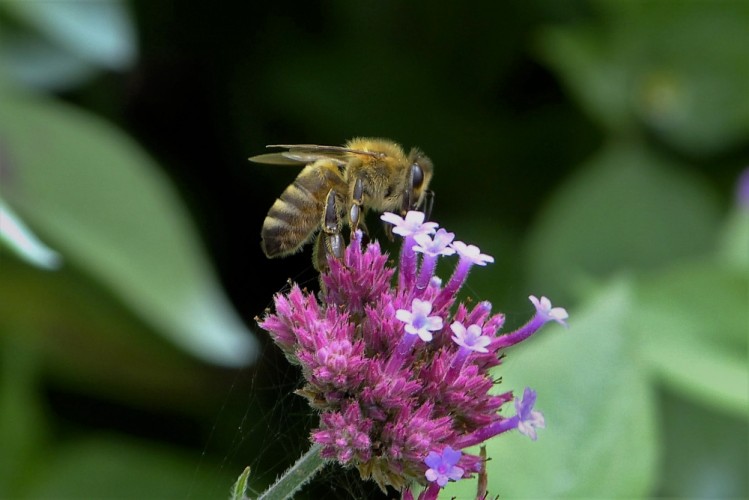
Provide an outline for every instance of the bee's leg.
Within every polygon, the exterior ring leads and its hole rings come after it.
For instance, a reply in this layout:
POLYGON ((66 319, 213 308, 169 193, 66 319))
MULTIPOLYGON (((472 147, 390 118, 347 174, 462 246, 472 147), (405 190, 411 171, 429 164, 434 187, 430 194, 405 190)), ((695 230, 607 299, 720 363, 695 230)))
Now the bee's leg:
POLYGON ((384 232, 389 241, 393 242, 394 240, 392 229, 394 227, 391 223, 383 222, 382 224, 384 232))
POLYGON ((351 207, 349 213, 349 225, 351 229, 351 234, 353 235, 361 223, 363 226, 363 211, 362 207, 363 199, 363 182, 361 177, 357 177, 354 184, 351 200, 351 207))
MULTIPOLYGON (((413 190, 409 188, 409 189, 404 190, 400 210, 400 216, 405 217, 408 211, 412 209, 413 205, 413 190)), ((383 223, 383 228, 386 236, 391 242, 395 240, 392 231, 393 225, 389 223, 383 223)))
POLYGON ((413 189, 408 189, 404 190, 402 201, 401 212, 401 216, 405 217, 408 211, 412 210, 414 208, 413 195, 413 189))
POLYGON ((322 230, 317 234, 313 248, 312 262, 314 267, 318 272, 323 273, 328 270, 326 242, 326 235, 322 230))
POLYGON ((334 256, 339 259, 343 258, 345 243, 341 233, 341 219, 336 200, 336 192, 332 188, 328 193, 325 203, 325 209, 323 217, 322 229, 324 233, 326 253, 334 256))
POLYGON ((430 190, 426 190, 424 193, 424 197, 421 204, 419 208, 421 208, 425 215, 425 220, 429 220, 433 209, 435 196, 434 191, 430 190))

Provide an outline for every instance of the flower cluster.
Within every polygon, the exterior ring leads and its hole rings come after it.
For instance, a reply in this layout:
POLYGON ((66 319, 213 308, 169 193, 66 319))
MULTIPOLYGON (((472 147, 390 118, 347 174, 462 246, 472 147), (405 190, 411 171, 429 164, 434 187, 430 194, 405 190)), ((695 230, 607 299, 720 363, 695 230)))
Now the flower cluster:
POLYGON ((311 439, 322 446, 321 456, 358 469, 364 478, 372 478, 384 489, 389 485, 412 497, 409 488, 413 482, 426 486, 420 498, 435 498, 446 482, 471 476, 481 470, 481 457, 460 451, 514 428, 535 440, 537 427, 545 425, 541 414, 533 409, 537 394, 528 388, 519 400, 510 393, 490 394, 495 382, 489 370, 501 363, 503 349, 528 338, 548 321, 565 322, 566 310, 552 307, 548 299, 529 297, 537 311, 530 321, 515 332, 499 334, 505 316, 492 313, 492 305, 484 300, 470 308, 456 299, 472 267, 494 262, 492 257, 481 253, 478 247, 454 240, 454 235, 425 220, 421 212, 410 212, 403 218, 387 212, 381 219, 394 225, 393 232, 403 237, 396 284, 392 280, 395 273, 376 241, 362 248, 360 233, 354 236, 342 260, 329 258, 329 270, 321 276, 323 288, 318 298, 294 285, 289 293, 275 296, 275 312, 266 315, 259 325, 269 333, 291 362, 300 365, 307 384, 299 391, 321 415, 319 427, 312 432, 311 439), (456 268, 445 284, 434 274, 438 257, 458 255, 456 268), (515 416, 501 415, 500 409, 514 400, 515 416))

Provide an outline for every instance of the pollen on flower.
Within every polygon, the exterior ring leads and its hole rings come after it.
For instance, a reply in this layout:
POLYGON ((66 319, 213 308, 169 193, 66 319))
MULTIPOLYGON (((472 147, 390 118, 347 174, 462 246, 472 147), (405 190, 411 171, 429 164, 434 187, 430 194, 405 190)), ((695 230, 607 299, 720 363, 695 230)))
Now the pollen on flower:
POLYGON ((550 320, 562 322, 568 317, 564 308, 553 308, 547 298, 531 298, 538 312, 526 325, 513 332, 503 333, 504 315, 492 312, 491 302, 482 301, 470 308, 456 297, 473 265, 482 266, 494 260, 474 246, 454 241, 454 235, 426 220, 421 212, 408 212, 405 217, 385 213, 381 219, 394 225, 393 232, 404 237, 397 267, 392 267, 376 241, 363 246, 361 233, 355 233, 340 260, 329 256, 327 271, 321 276, 322 290, 317 296, 294 285, 289 292, 274 297, 275 311, 267 314, 260 323, 292 363, 300 367, 306 384, 296 392, 308 399, 310 406, 319 412, 320 422, 310 435, 313 442, 322 446, 321 457, 357 468, 363 478, 375 480, 385 492, 389 486, 405 493, 416 483, 426 488, 422 499, 435 498, 441 486, 479 472, 484 459, 462 450, 515 428, 535 439, 535 429, 544 425, 542 415, 534 409, 535 393, 527 389, 519 400, 510 392, 496 393, 497 374, 490 371, 501 364, 505 349, 528 338, 550 320), (456 252, 460 257, 449 279, 443 280, 435 274, 437 260, 456 252), (514 401, 517 415, 508 418, 502 408, 514 401))

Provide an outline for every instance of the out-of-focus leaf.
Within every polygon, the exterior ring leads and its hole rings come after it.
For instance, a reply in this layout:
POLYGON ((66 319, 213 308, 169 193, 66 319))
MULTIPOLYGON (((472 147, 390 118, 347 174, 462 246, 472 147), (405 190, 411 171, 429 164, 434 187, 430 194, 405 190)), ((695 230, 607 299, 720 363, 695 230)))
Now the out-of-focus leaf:
POLYGON ((72 53, 68 52, 53 44, 32 34, 25 33, 0 33, 0 72, 7 74, 6 78, 16 81, 33 88, 54 90, 70 88, 81 83, 91 77, 96 71, 95 66, 72 53))
POLYGON ((749 287, 745 276, 711 263, 682 265, 651 278, 643 279, 637 290, 637 314, 632 317, 645 354, 653 370, 672 388, 700 403, 740 416, 749 417, 749 369, 747 329, 749 325, 749 287))
MULTIPOLYGON (((488 457, 489 496, 539 498, 579 498, 644 497, 650 491, 656 476, 655 467, 659 450, 656 429, 656 415, 648 375, 640 359, 636 336, 632 335, 629 322, 633 305, 631 287, 626 283, 617 283, 604 290, 578 312, 572 311, 567 331, 557 325, 548 328, 517 351, 509 351, 505 362, 494 374, 503 378, 502 390, 512 389, 518 397, 526 386, 538 391, 536 408, 545 415, 546 428, 538 430, 538 439, 535 443, 516 431, 490 440, 487 447, 488 457)), ((445 489, 445 497, 470 498, 475 497, 475 481, 461 481, 445 489)))
MULTIPOLYGON (((8 335, 8 330, 16 327, 3 316, 0 320, 0 444, 0 497, 5 498, 17 497, 19 484, 26 479, 31 463, 40 456, 46 432, 46 428, 37 386, 38 369, 39 365, 38 354, 26 344, 18 339, 8 335)), ((21 330, 20 334, 28 333, 21 330)))
POLYGON ((679 170, 679 166, 670 164, 637 147, 621 146, 608 148, 591 160, 552 197, 529 235, 527 253, 531 288, 559 301, 567 298, 571 287, 577 285, 581 276, 591 275, 601 277, 620 270, 651 268, 688 256, 707 252, 713 243, 719 224, 719 213, 714 198, 698 180, 679 170))
POLYGON ((136 53, 136 37, 130 17, 124 3, 118 0, 110 0, 106 2, 85 2, 63 1, 42 2, 28 1, 3 3, 5 10, 32 26, 54 43, 85 60, 103 68, 115 70, 127 68, 133 63, 136 53))
POLYGON ((7 202, 67 256, 66 260, 76 263, 112 289, 144 319, 179 345, 207 361, 234 366, 249 363, 255 356, 255 340, 234 312, 211 271, 199 242, 177 198, 150 158, 126 137, 105 123, 59 103, 0 88, 0 142, 4 148, 2 173, 3 193, 7 202))
POLYGON ((749 498, 749 453, 749 428, 746 418, 738 419, 717 413, 665 393, 662 398, 662 411, 664 452, 659 489, 650 497, 661 498, 749 498))
POLYGON ((561 76, 577 99, 593 116, 617 133, 628 132, 631 125, 639 121, 674 146, 693 154, 713 153, 743 141, 749 129, 749 102, 745 97, 749 82, 749 69, 744 48, 749 44, 749 5, 745 2, 723 2, 719 4, 695 1, 675 2, 666 0, 632 1, 602 0, 594 3, 601 19, 575 27, 550 29, 542 33, 540 44, 543 57, 561 76))
POLYGON ((635 125, 626 97, 630 84, 627 78, 627 66, 622 61, 612 60, 600 39, 601 35, 591 28, 581 26, 574 28, 550 28, 542 32, 538 39, 542 56, 546 63, 560 75, 575 99, 592 117, 613 130, 621 132, 631 129, 635 125))
POLYGON ((77 393, 96 396, 121 404, 203 415, 220 404, 225 396, 215 388, 224 382, 220 372, 200 363, 163 337, 158 335, 114 294, 84 275, 73 265, 66 266, 54 273, 42 272, 15 259, 6 258, 0 262, 0 323, 13 325, 0 332, 25 348, 37 351, 44 370, 52 384, 77 393))
POLYGON ((227 485, 232 481, 231 475, 216 473, 209 463, 205 462, 197 455, 191 457, 172 449, 139 443, 134 440, 103 436, 97 439, 76 442, 61 448, 50 454, 48 461, 30 483, 26 498, 48 499, 111 498, 131 499, 162 498, 225 498, 227 485))
POLYGON ((0 243, 11 249, 14 253, 27 262, 38 267, 46 269, 55 269, 60 265, 61 259, 59 254, 42 243, 23 222, 4 202, 0 196, 0 243))
POLYGON ((746 207, 738 207, 728 215, 727 221, 724 225, 720 241, 719 256, 723 262, 745 276, 749 276, 749 209, 746 207))

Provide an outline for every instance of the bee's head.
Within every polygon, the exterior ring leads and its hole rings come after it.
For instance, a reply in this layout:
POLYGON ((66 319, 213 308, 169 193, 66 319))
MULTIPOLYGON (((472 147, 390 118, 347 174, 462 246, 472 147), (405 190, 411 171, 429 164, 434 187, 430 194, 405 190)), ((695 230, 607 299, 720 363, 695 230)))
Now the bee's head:
POLYGON ((404 211, 415 210, 423 207, 430 211, 432 210, 428 202, 426 207, 424 207, 425 203, 426 194, 433 174, 433 163, 422 151, 417 148, 412 148, 408 156, 410 166, 406 171, 406 195, 403 201, 403 207, 404 211))

